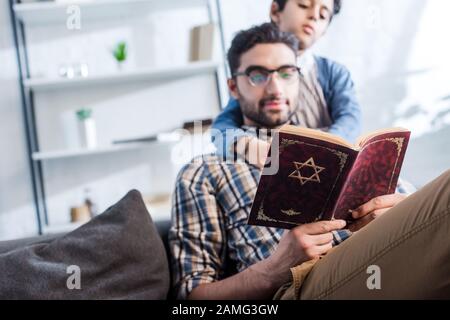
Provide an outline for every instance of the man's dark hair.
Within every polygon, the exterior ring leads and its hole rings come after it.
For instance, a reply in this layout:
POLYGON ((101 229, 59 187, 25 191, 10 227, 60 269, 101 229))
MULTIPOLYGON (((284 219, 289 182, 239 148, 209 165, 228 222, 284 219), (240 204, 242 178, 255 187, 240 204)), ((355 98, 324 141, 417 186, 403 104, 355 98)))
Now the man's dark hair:
MULTIPOLYGON (((341 10, 342 4, 342 0, 334 0, 334 6, 333 15, 338 15, 341 10)), ((288 0, 272 0, 277 3, 280 11, 283 11, 288 0)))
POLYGON ((241 62, 240 60, 242 55, 254 47, 259 44, 274 44, 281 43, 287 45, 296 55, 299 47, 299 41, 294 34, 280 31, 277 26, 272 23, 264 23, 264 24, 250 28, 250 29, 238 32, 233 40, 227 56, 232 78, 237 71, 241 62))

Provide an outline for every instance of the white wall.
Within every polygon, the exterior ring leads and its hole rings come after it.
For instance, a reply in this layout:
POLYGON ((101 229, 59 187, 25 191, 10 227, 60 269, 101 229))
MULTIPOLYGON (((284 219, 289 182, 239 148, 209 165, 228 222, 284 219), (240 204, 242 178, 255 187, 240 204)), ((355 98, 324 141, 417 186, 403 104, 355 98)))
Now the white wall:
POLYGON ((34 210, 28 166, 24 131, 19 90, 19 83, 12 32, 9 18, 8 1, 0 1, 0 151, 0 239, 24 236, 37 233, 37 228, 34 210))

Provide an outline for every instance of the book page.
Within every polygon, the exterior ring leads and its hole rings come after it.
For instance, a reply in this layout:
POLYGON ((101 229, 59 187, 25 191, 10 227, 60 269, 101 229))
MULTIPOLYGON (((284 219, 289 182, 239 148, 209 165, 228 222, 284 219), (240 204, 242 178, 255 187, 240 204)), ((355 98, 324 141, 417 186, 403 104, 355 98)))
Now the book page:
POLYGON ((404 132, 408 132, 410 131, 404 128, 396 127, 398 128, 389 128, 381 129, 359 137, 357 141, 356 146, 360 148, 363 148, 365 144, 370 142, 370 140, 377 137, 378 136, 391 133, 400 132, 398 133, 404 132))
POLYGON ((324 141, 332 143, 343 146, 348 148, 355 149, 356 146, 348 142, 340 137, 323 131, 300 127, 296 126, 287 125, 280 128, 280 132, 301 136, 307 137, 324 141))

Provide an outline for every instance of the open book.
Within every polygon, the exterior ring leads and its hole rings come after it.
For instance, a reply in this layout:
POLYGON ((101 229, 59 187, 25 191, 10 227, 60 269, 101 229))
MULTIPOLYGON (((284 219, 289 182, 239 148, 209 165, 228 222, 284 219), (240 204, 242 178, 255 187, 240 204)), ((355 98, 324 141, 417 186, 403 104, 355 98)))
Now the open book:
POLYGON ((351 211, 375 197, 396 192, 395 191, 411 133, 407 129, 397 128, 381 130, 361 137, 355 146, 340 138, 329 133, 287 125, 282 127, 273 140, 268 159, 276 159, 279 167, 276 174, 265 174, 270 161, 263 170, 248 222, 249 224, 290 229, 298 225, 322 220, 343 219, 351 222, 351 211))

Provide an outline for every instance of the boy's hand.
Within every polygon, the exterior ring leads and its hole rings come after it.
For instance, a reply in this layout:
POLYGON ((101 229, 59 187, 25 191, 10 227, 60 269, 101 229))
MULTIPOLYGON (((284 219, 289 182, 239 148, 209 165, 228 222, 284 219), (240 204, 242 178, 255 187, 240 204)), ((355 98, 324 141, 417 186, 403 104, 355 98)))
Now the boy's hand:
POLYGON ((377 197, 364 204, 352 212, 352 217, 357 220, 349 226, 349 231, 355 232, 359 230, 374 220, 382 215, 390 209, 395 206, 402 201, 407 198, 407 195, 401 194, 391 194, 377 197))
POLYGON ((266 141, 259 139, 255 137, 242 137, 238 143, 238 148, 237 152, 244 157, 245 154, 245 159, 251 164, 256 166, 261 169, 264 167, 270 147, 271 146, 270 141, 266 141))

